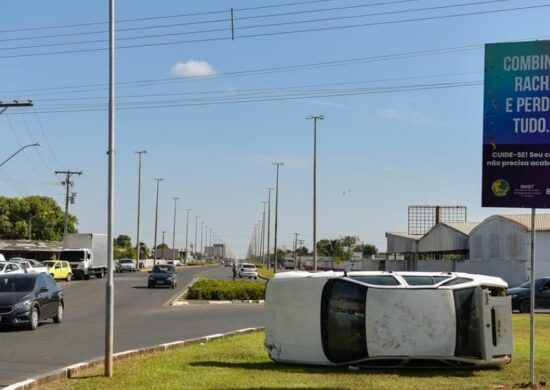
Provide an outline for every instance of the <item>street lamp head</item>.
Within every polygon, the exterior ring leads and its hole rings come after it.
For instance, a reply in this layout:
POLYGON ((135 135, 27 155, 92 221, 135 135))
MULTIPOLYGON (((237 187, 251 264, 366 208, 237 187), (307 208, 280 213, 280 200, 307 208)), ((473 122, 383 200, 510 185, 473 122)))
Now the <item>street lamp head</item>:
POLYGON ((39 147, 42 145, 40 143, 36 142, 30 145, 31 146, 35 147, 39 147))
POLYGON ((153 180, 159 181, 163 181, 163 178, 154 178, 153 180))
POLYGON ((324 119, 324 115, 309 115, 305 117, 307 118, 305 119, 315 119, 322 120, 324 119))
POLYGON ((284 165, 284 162, 280 161, 281 162, 273 162, 273 165, 281 166, 284 165))
POLYGON ((148 152, 145 150, 138 150, 140 151, 135 151, 136 154, 145 154, 148 152))

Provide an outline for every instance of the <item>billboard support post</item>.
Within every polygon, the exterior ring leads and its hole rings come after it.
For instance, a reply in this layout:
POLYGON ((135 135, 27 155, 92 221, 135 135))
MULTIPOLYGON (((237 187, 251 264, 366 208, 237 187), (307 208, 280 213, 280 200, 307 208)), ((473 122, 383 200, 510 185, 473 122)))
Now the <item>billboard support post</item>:
POLYGON ((530 382, 531 386, 535 386, 535 368, 534 364, 535 358, 535 342, 534 338, 535 334, 535 230, 535 217, 536 209, 532 207, 531 218, 531 249, 530 247, 531 260, 530 281, 531 279, 530 298, 530 382))

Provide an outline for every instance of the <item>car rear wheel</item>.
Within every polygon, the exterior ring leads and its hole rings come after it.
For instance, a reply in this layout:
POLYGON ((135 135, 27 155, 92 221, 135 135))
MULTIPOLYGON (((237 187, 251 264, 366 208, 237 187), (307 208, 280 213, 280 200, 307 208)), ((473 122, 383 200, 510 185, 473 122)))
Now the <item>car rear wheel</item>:
POLYGON ((64 308, 62 303, 59 303, 56 316, 53 317, 53 321, 56 323, 61 323, 63 319, 64 309, 64 308))
POLYGON ((521 302, 519 308, 520 313, 529 313, 530 311, 530 302, 526 300, 525 300, 521 302))
POLYGON ((31 310, 29 317, 28 329, 31 330, 36 330, 38 326, 39 322, 39 311, 38 309, 35 305, 31 310))
POLYGON ((68 273, 66 279, 67 282, 70 282, 72 278, 72 274, 70 273, 68 273))
POLYGON ((96 274, 96 277, 99 278, 103 278, 104 276, 104 271, 102 268, 99 273, 96 274))

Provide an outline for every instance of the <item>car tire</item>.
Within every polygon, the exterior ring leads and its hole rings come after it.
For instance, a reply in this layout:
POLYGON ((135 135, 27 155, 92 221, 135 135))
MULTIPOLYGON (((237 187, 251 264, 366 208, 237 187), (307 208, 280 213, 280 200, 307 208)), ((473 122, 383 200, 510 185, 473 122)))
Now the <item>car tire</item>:
POLYGON ((49 275, 53 278, 51 279, 55 279, 55 278, 53 273, 49 275))
POLYGON ((257 280, 257 277, 254 277, 255 280, 257 280))
POLYGON ((36 330, 38 327, 40 314, 38 308, 34 305, 31 309, 29 316, 29 321, 27 326, 29 330, 36 330))
POLYGON ((104 277, 104 271, 102 268, 99 273, 96 273, 96 278, 100 279, 104 277))
POLYGON ((520 302, 519 309, 520 313, 529 313, 530 311, 530 301, 525 300, 520 302))
POLYGON ((67 282, 70 282, 72 278, 72 274, 70 273, 68 273, 66 279, 67 282))
POLYGON ((59 303, 58 306, 57 313, 53 318, 54 323, 61 323, 63 319, 64 311, 64 307, 62 303, 59 303))
POLYGON ((90 278, 90 274, 88 273, 86 274, 85 274, 84 278, 85 280, 89 280, 90 278))

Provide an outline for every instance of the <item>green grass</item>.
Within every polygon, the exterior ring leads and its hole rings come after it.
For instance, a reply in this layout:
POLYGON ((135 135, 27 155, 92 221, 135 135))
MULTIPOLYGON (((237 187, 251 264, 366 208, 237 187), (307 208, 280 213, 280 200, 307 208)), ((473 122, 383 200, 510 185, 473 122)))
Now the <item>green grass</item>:
POLYGON ((265 266, 258 266, 257 269, 259 275, 265 278, 270 279, 274 277, 274 273, 272 268, 265 268, 265 266))
MULTIPOLYGON (((121 361, 115 364, 113 379, 102 378, 102 368, 84 372, 80 378, 62 380, 45 386, 48 390, 83 389, 419 389, 424 390, 447 389, 512 389, 529 380, 529 315, 514 315, 515 349, 512 363, 497 369, 460 370, 454 369, 399 369, 389 370, 371 369, 352 371, 345 368, 331 368, 277 364, 270 361, 263 347, 263 333, 258 333, 212 341, 204 345, 196 345, 163 353, 121 361)), ((550 342, 548 335, 550 328, 550 315, 537 315, 536 381, 548 381, 550 377, 550 342)))
POLYGON ((264 299, 265 293, 265 283, 261 281, 257 282, 234 280, 221 280, 199 279, 189 289, 186 295, 185 299, 194 300, 259 300, 264 299))

